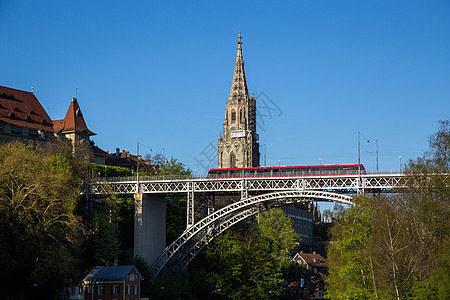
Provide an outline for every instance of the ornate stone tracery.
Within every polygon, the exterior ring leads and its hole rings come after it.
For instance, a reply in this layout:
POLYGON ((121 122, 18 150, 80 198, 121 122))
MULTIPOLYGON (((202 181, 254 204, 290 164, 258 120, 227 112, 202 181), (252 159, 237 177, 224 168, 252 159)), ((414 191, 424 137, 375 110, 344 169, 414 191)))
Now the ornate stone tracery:
POLYGON ((255 167, 259 166, 260 157, 259 148, 258 135, 256 132, 256 98, 249 95, 244 68, 244 62, 242 54, 242 38, 239 32, 237 45, 238 45, 233 78, 229 97, 226 103, 225 120, 224 124, 223 137, 221 133, 218 140, 218 168, 243 167, 255 167), (230 155, 235 155, 234 160, 230 155))

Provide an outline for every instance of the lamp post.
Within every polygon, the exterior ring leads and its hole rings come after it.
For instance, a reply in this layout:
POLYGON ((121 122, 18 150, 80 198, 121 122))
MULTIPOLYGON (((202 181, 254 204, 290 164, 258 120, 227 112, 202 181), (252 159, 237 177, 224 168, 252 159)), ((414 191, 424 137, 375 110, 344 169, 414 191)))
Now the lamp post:
POLYGON ((378 139, 376 139, 376 160, 377 174, 379 169, 378 166, 378 139))
MULTIPOLYGON (((319 157, 320 166, 322 166, 322 162, 321 164, 322 159, 320 158, 319 157)), ((321 174, 321 168, 319 168, 319 177, 321 174)))
POLYGON ((264 144, 264 166, 267 166, 266 159, 266 144, 264 144))
POLYGON ((211 299, 212 294, 216 292, 220 292, 221 291, 220 287, 219 289, 217 289, 211 292, 210 296, 209 294, 209 299, 211 299))
POLYGON ((400 175, 402 172, 402 167, 401 160, 402 156, 400 155, 399 154, 400 166, 400 175))
POLYGON ((358 173, 359 177, 361 175, 360 166, 361 162, 360 161, 360 133, 358 130, 358 173))
POLYGON ((163 148, 163 181, 165 177, 165 148, 163 148))
POLYGON ((137 173, 137 193, 141 192, 140 191, 139 180, 139 142, 137 142, 137 165, 136 169, 137 173))

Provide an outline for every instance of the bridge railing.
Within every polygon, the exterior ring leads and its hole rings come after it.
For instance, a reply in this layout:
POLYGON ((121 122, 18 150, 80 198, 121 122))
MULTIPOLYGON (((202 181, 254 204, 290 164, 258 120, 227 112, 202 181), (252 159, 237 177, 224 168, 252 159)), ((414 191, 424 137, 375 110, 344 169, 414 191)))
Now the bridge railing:
POLYGON ((395 175, 403 174, 404 172, 398 169, 390 169, 386 170, 366 170, 367 175, 381 175, 379 174, 388 175, 392 175, 397 174, 395 175))
MULTIPOLYGON (((257 174, 233 174, 231 177, 226 174, 214 174, 211 178, 217 179, 226 178, 268 178, 291 177, 297 177, 322 176, 345 175, 359 175, 352 172, 350 173, 336 174, 330 171, 324 171, 320 172, 316 172, 309 174, 301 175, 279 174, 271 176, 270 175, 260 176, 257 174)), ((206 175, 160 175, 156 176, 139 176, 139 180, 143 182, 146 181, 162 181, 194 179, 206 179, 209 177, 206 175)), ((114 182, 136 182, 137 179, 136 176, 130 176, 126 177, 102 177, 98 178, 99 181, 114 182)), ((391 169, 389 170, 367 170, 365 174, 360 175, 397 175, 401 174, 400 170, 396 169, 391 169)))

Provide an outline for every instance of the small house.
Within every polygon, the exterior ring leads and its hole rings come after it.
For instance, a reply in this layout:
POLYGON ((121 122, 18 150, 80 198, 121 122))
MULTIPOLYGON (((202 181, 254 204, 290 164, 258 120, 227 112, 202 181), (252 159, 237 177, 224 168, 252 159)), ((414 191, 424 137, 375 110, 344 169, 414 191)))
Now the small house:
POLYGON ((99 266, 93 267, 83 279, 84 291, 84 300, 135 300, 140 299, 140 281, 144 279, 135 266, 129 265, 123 266, 99 266))

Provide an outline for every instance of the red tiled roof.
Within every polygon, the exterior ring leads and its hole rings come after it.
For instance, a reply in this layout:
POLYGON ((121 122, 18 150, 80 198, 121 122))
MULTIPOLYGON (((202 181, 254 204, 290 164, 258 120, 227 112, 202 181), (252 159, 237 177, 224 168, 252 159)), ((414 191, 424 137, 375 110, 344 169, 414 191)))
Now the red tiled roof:
POLYGON ((26 127, 39 130, 43 130, 53 132, 53 126, 50 118, 34 94, 29 92, 19 90, 2 86, 0 86, 0 121, 23 127, 26 127))
POLYGON ((302 253, 298 253, 298 255, 302 257, 305 262, 309 265, 313 267, 328 267, 328 265, 323 257, 319 254, 302 253))
POLYGON ((79 132, 84 130, 88 131, 89 135, 95 135, 95 133, 89 130, 87 126, 76 98, 73 98, 65 117, 63 120, 57 120, 53 121, 53 124, 55 132, 63 132, 61 133, 70 132, 79 132))

